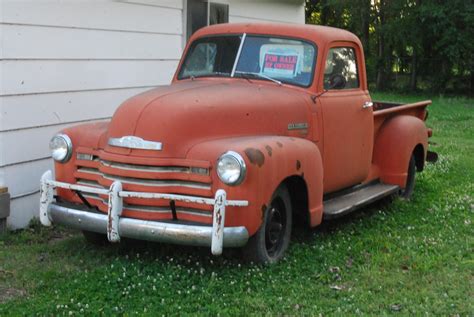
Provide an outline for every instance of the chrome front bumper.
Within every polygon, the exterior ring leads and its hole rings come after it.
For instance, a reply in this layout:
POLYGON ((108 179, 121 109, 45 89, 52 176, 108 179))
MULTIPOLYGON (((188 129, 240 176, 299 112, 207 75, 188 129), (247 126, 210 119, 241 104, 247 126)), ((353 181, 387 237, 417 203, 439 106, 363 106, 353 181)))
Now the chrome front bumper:
POLYGON ((248 230, 244 227, 224 227, 225 217, 225 206, 248 206, 248 201, 238 200, 226 200, 226 193, 223 189, 217 191, 214 198, 206 198, 191 196, 142 192, 131 192, 122 190, 122 184, 116 180, 109 189, 98 188, 60 182, 53 180, 51 171, 46 171, 41 178, 40 220, 43 225, 49 226, 53 223, 62 224, 69 227, 106 234, 110 242, 119 242, 121 237, 169 243, 198 246, 210 246, 212 254, 217 255, 221 254, 224 247, 237 247, 245 245, 248 239, 248 230), (213 205, 213 226, 189 225, 178 224, 121 217, 123 206, 123 199, 128 197, 155 199, 163 199, 213 205), (103 214, 69 208, 53 203, 54 188, 63 188, 81 192, 108 195, 108 214, 103 214))

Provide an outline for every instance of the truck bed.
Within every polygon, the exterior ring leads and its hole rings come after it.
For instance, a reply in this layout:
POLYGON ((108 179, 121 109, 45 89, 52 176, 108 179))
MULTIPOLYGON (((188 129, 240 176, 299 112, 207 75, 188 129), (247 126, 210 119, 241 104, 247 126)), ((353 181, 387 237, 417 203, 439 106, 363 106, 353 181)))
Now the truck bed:
POLYGON ((400 106, 405 105, 402 103, 391 102, 381 101, 373 101, 373 109, 374 111, 378 111, 400 106))

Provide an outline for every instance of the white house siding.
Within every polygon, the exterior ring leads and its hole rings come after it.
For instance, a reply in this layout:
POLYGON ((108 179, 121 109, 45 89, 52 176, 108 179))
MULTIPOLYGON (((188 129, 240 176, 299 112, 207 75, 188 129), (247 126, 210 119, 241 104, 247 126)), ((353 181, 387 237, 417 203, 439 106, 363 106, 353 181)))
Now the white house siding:
POLYGON ((305 24, 305 12, 304 1, 296 0, 255 0, 229 0, 227 1, 217 1, 229 4, 229 22, 233 23, 248 22, 280 22, 305 24))
POLYGON ((38 198, 38 180, 44 170, 52 167, 47 142, 55 132, 71 124, 100 119, 107 119, 124 99, 151 87, 169 83, 182 51, 182 29, 183 2, 166 0, 119 2, 105 1, 59 1, 47 0, 14 1, 1 1, 0 30, 2 37, 1 53, 0 120, 0 184, 8 186, 12 196, 11 213, 7 223, 13 228, 24 227, 37 212, 38 198))
MULTIPOLYGON (((185 0, 131 0, 127 1, 83 0, 0 0, 0 75, 0 185, 8 186, 11 196, 11 214, 7 222, 12 229, 23 227, 37 214, 39 178, 44 171, 52 167, 48 145, 49 140, 58 130, 75 123, 108 119, 120 103, 127 98, 152 87, 169 83, 182 51, 184 41, 183 30, 183 11, 185 0)), ((280 21, 294 23, 304 23, 304 1, 272 1, 268 0, 256 1, 223 0, 218 2, 229 3, 229 22, 280 21)))

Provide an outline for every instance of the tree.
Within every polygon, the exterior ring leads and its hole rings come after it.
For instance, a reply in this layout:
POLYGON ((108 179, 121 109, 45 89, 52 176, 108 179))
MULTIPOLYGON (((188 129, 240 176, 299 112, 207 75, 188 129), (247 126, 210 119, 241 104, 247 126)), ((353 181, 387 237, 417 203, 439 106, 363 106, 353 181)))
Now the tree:
POLYGON ((406 78, 402 85, 396 85, 405 89, 415 90, 421 86, 428 87, 437 92, 451 91, 472 93, 474 85, 473 62, 471 56, 474 50, 472 38, 474 31, 474 5, 472 0, 452 0, 448 2, 443 0, 306 0, 306 15, 307 23, 327 25, 347 29, 359 36, 364 46, 369 83, 374 83, 378 90, 393 88, 394 77, 406 78), (421 79, 424 85, 418 85, 421 79))

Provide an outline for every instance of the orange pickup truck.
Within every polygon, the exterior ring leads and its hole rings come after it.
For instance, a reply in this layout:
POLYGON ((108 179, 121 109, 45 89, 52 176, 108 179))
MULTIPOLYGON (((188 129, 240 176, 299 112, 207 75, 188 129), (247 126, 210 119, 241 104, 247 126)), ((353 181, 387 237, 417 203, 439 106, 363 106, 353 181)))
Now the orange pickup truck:
POLYGON ((161 242, 210 247, 212 254, 221 254, 226 247, 242 247, 246 258, 258 263, 271 263, 279 260, 289 246, 293 219, 300 216, 313 228, 324 220, 342 215, 394 193, 408 198, 413 192, 416 171, 422 171, 427 160, 428 140, 432 132, 425 125, 429 100, 406 105, 372 101, 368 91, 363 50, 359 38, 347 31, 321 26, 274 24, 222 24, 203 28, 194 34, 187 45, 171 85, 156 88, 128 99, 118 108, 110 121, 67 128, 52 138, 50 146, 55 164, 55 178, 49 170, 41 178, 40 221, 47 226, 56 223, 82 230, 88 240, 118 242, 123 237, 161 242))

